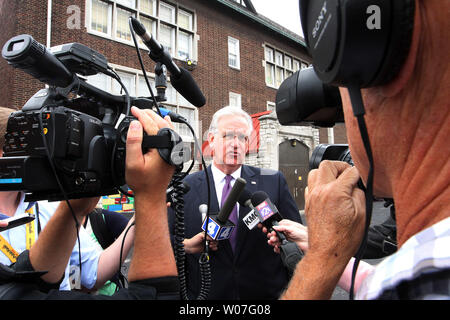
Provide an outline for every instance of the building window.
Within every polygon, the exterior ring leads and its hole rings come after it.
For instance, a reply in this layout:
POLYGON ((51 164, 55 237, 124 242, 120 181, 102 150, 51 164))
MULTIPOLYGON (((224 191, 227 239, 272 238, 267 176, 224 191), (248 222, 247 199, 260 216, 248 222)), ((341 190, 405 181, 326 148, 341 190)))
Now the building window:
POLYGON ((109 4, 103 1, 97 0, 92 0, 91 7, 91 15, 90 28, 92 31, 102 33, 108 35, 111 33, 111 26, 110 22, 112 18, 112 5, 109 4))
POLYGON ((228 65, 233 68, 240 69, 239 44, 239 40, 236 39, 231 37, 228 37, 228 65))
MULTIPOLYGON (((163 45, 167 48, 173 58, 184 60, 188 59, 195 60, 194 54, 196 47, 195 38, 194 13, 186 8, 160 0, 86 0, 88 32, 117 41, 131 45, 134 45, 129 27, 128 16, 133 16, 143 23, 148 32, 163 45)), ((147 49, 138 36, 137 37, 141 48, 147 49)))
POLYGON ((116 38, 121 39, 127 41, 132 41, 131 36, 131 32, 129 28, 129 25, 128 20, 129 16, 135 16, 134 14, 126 10, 119 8, 117 8, 116 21, 116 38))
POLYGON ((295 72, 303 68, 308 66, 306 63, 302 62, 297 58, 287 53, 267 45, 264 45, 264 53, 265 77, 266 85, 271 87, 278 88, 285 79, 289 77, 295 72))
POLYGON ((266 107, 267 111, 276 111, 276 104, 274 102, 268 101, 267 100, 266 107))
POLYGON ((156 0, 140 0, 139 3, 139 8, 142 13, 154 16, 156 16, 156 0))
POLYGON ((229 105, 231 106, 235 106, 240 108, 242 107, 241 102, 241 94, 236 93, 232 92, 229 92, 229 105))

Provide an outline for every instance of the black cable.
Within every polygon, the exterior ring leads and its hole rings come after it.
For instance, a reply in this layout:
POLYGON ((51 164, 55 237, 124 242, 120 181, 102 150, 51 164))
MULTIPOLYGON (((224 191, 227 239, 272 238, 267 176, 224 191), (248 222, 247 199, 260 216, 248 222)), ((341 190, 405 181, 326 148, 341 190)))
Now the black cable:
POLYGON ((131 20, 131 16, 130 15, 128 22, 129 20, 129 24, 130 32, 132 36, 135 47, 139 61, 146 83, 153 100, 159 116, 163 117, 159 109, 159 106, 149 82, 143 63, 138 44, 136 40, 135 33, 132 24, 131 20))
MULTIPOLYGON (((80 225, 77 219, 73 209, 70 203, 67 195, 61 183, 55 168, 50 152, 45 135, 43 123, 42 119, 43 113, 45 108, 41 108, 39 112, 39 121, 40 129, 45 151, 52 171, 54 175, 58 185, 69 208, 72 216, 75 222, 76 232, 78 244, 79 254, 80 280, 81 278, 82 267, 81 258, 81 248, 79 235, 79 231, 80 225)), ((52 131, 53 135, 56 133, 52 131)))
POLYGON ((349 295, 350 300, 354 300, 354 287, 356 274, 359 263, 364 253, 367 243, 368 233, 371 221, 373 205, 373 186, 374 164, 372 151, 366 125, 364 118, 365 111, 360 89, 357 87, 349 87, 348 89, 354 114, 357 119, 361 136, 369 163, 369 169, 366 186, 365 197, 365 203, 366 215, 365 228, 363 238, 359 248, 356 254, 352 272, 352 277, 349 295))
MULTIPOLYGON (((135 225, 135 222, 132 222, 128 227, 125 232, 123 237, 121 245, 119 263, 119 267, 118 272, 121 276, 119 280, 124 281, 126 281, 126 277, 124 277, 121 271, 122 265, 123 252, 125 241, 127 234, 131 228, 131 227, 135 225)), ((125 282, 122 282, 122 285, 125 289, 125 282)))

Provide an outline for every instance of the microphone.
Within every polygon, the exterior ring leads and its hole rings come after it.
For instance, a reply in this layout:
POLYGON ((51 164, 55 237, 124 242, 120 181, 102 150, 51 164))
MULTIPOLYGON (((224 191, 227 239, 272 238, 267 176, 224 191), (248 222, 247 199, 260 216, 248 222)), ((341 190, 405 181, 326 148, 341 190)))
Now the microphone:
POLYGON ((244 189, 240 196, 238 201, 241 206, 248 207, 252 210, 242 219, 244 223, 248 228, 250 230, 251 230, 260 222, 261 222, 258 214, 253 206, 251 202, 251 192, 246 189, 244 189))
POLYGON ((169 52, 156 40, 152 36, 148 34, 144 26, 140 21, 133 17, 131 17, 131 22, 134 30, 148 48, 150 50, 149 55, 152 60, 164 64, 171 75, 171 82, 173 87, 186 99, 196 107, 201 107, 206 103, 206 99, 195 81, 189 71, 181 67, 178 67, 174 62, 169 52))
POLYGON ((281 242, 280 249, 280 255, 283 263, 287 269, 290 275, 292 275, 298 262, 301 260, 304 255, 302 251, 294 242, 288 241, 283 233, 272 228, 277 225, 279 221, 283 219, 277 208, 270 200, 268 195, 263 191, 256 191, 251 198, 251 202, 255 209, 256 214, 257 213, 262 224, 272 231, 275 231, 281 242))
POLYGON ((204 221, 206 218, 208 207, 206 204, 201 204, 199 207, 199 211, 202 217, 202 221, 204 221))
POLYGON ((236 180, 224 204, 220 210, 218 214, 210 214, 208 222, 206 218, 205 218, 202 224, 202 229, 205 231, 207 227, 207 232, 210 237, 215 240, 223 240, 229 238, 235 226, 234 223, 228 220, 229 216, 234 208, 241 193, 245 187, 246 183, 244 179, 239 177, 236 180))
POLYGON ((252 205, 255 207, 255 212, 257 212, 259 216, 261 223, 265 226, 273 230, 272 226, 276 225, 279 220, 280 222, 283 218, 276 207, 270 200, 268 195, 263 191, 257 191, 252 195, 251 200, 252 205))

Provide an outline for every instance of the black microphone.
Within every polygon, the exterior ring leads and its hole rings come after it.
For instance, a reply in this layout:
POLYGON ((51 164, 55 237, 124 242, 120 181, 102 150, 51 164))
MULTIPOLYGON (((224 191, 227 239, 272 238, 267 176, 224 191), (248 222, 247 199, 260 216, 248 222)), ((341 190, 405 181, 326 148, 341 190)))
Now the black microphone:
POLYGON ((231 213, 238 200, 241 193, 244 189, 246 184, 246 181, 242 178, 238 177, 235 182, 225 202, 220 210, 218 215, 217 218, 220 222, 224 223, 228 220, 229 216, 231 213))
POLYGON ((251 210, 246 216, 242 218, 243 221, 249 230, 251 230, 258 225, 259 221, 261 223, 259 215, 255 210, 251 202, 251 197, 252 195, 249 190, 245 189, 244 189, 240 196, 238 201, 241 206, 245 207, 249 207, 251 210))
POLYGON ((235 226, 233 222, 229 221, 228 219, 232 211, 238 200, 241 193, 245 189, 246 182, 244 179, 239 177, 236 180, 225 202, 220 210, 218 214, 211 214, 208 221, 204 220, 202 224, 202 229, 205 231, 207 228, 207 232, 210 237, 215 240, 223 240, 229 238, 235 226))
POLYGON ((281 215, 276 207, 270 200, 268 195, 263 191, 258 191, 252 194, 251 201, 252 204, 255 208, 255 210, 258 214, 263 225, 271 229, 273 229, 272 227, 277 224, 277 222, 283 219, 281 215))
POLYGON ((255 209, 255 211, 259 216, 260 222, 271 231, 275 231, 281 242, 280 249, 280 255, 283 263, 286 267, 290 275, 292 275, 298 262, 301 260, 304 255, 302 251, 294 242, 288 241, 283 233, 272 228, 277 225, 279 221, 283 219, 277 208, 270 200, 268 195, 263 191, 256 191, 251 198, 251 202, 255 209))
POLYGON ((132 26, 135 31, 149 49, 150 51, 149 55, 152 60, 164 64, 171 75, 171 82, 173 87, 186 99, 196 107, 201 107, 206 103, 206 99, 195 81, 189 71, 175 64, 169 52, 156 40, 152 36, 148 34, 144 26, 140 21, 133 17, 131 17, 132 26))

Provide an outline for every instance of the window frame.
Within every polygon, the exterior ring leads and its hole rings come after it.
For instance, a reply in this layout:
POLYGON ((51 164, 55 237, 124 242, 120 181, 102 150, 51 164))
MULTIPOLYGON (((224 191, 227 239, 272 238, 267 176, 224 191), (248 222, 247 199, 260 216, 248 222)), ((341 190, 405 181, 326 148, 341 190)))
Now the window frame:
POLYGON ((233 69, 240 70, 240 43, 239 39, 233 38, 235 37, 228 36, 227 41, 228 56, 227 54, 228 62, 228 66, 233 69), (231 41, 234 47, 237 52, 236 57, 236 66, 232 65, 230 65, 230 41, 231 41))

